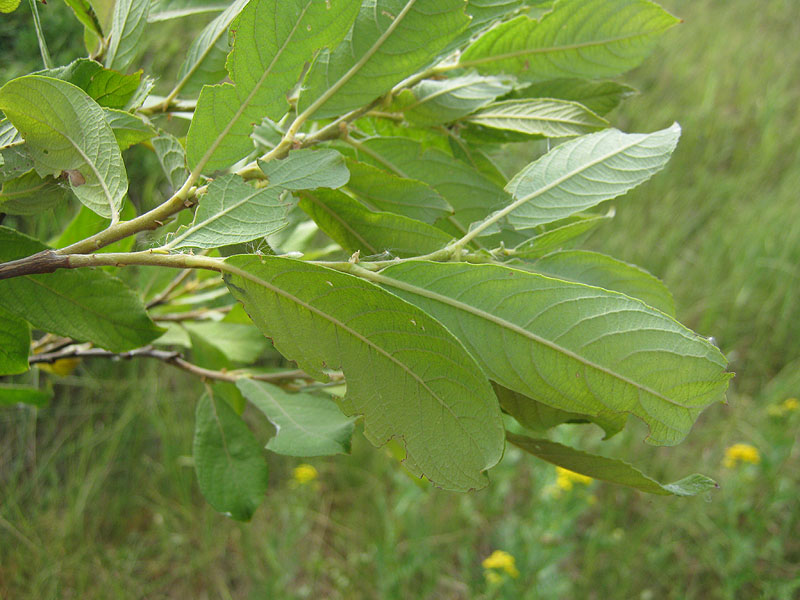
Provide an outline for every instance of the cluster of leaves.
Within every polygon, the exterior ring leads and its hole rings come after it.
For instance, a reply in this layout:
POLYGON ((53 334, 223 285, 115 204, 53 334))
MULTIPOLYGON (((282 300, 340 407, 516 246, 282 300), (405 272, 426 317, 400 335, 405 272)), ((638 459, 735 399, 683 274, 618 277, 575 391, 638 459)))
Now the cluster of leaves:
MULTIPOLYGON (((648 424, 651 444, 680 443, 704 407, 723 399, 729 377, 725 359, 713 344, 676 322, 671 295, 656 277, 614 258, 574 248, 585 234, 614 215, 594 210, 650 178, 666 164, 680 137, 677 125, 645 135, 614 130, 604 117, 633 90, 606 79, 636 66, 677 19, 649 0, 236 0, 229 5, 200 0, 76 0, 67 2, 85 27, 88 58, 14 79, 0 89, 0 210, 22 223, 75 198, 83 207, 50 248, 10 227, 0 227, 0 374, 12 375, 72 357, 147 355, 193 372, 209 383, 198 405, 195 459, 200 486, 212 506, 238 519, 249 519, 267 488, 267 473, 261 445, 240 415, 249 402, 276 426, 268 450, 299 457, 347 452, 357 418, 373 444, 401 443, 407 469, 446 489, 463 491, 485 486, 508 441, 539 458, 593 477, 663 494, 692 495, 715 485, 700 474, 663 486, 624 462, 596 456, 535 436, 564 423, 595 423, 610 437, 623 429, 630 413, 648 424), (149 22, 200 12, 219 12, 192 42, 171 93, 156 98, 151 77, 130 71, 149 22), (155 208, 138 215, 130 202, 123 151, 134 145, 146 146, 158 158, 169 193, 155 208), (542 139, 548 150, 509 179, 492 160, 498 149, 542 139), (97 267, 158 266, 122 280, 97 267), (134 248, 134 234, 155 229, 159 236, 134 248), (299 369, 276 368, 280 360, 294 361, 299 369), (31 342, 31 328, 44 334, 31 342)), ((42 401, 41 389, 11 384, 0 387, 0 402, 42 401)))

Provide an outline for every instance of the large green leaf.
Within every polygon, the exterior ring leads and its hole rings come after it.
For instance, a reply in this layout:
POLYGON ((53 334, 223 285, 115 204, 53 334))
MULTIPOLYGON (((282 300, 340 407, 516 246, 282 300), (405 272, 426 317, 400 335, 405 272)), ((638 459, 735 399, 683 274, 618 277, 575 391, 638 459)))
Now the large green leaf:
POLYGON ((30 346, 30 327, 26 321, 0 308, 0 376, 18 374, 28 370, 28 357, 30 346))
POLYGON ((237 380, 237 386, 247 399, 263 413, 275 427, 277 434, 266 444, 267 449, 282 455, 306 457, 349 453, 351 436, 354 428, 354 419, 344 416, 332 400, 317 395, 305 393, 287 393, 278 387, 246 378, 237 380))
POLYGON ((547 137, 567 137, 585 134, 607 127, 608 122, 578 103, 563 100, 545 99, 524 99, 522 100, 508 100, 492 104, 466 118, 466 121, 490 128, 512 131, 530 135, 539 135, 547 137))
POLYGON ((452 240, 452 236, 429 224, 396 214, 385 212, 373 212, 342 192, 321 190, 314 192, 308 192, 302 195, 300 206, 319 226, 322 230, 349 252, 359 251, 366 255, 377 255, 388 251, 392 256, 407 257, 430 253, 443 248, 452 240))
POLYGON ((566 219, 547 224, 549 228, 538 235, 520 244, 513 249, 513 255, 522 258, 537 258, 554 251, 571 247, 580 242, 586 234, 599 225, 613 218, 615 212, 612 210, 602 215, 588 213, 572 215, 566 219))
MULTIPOLYGON (((163 332, 148 317, 140 298, 120 280, 100 270, 81 269, 77 270, 59 270, 51 274, 28 275, 0 281, 0 307, 30 322, 34 327, 83 342, 87 341, 114 352, 121 352, 144 346, 163 332)), ((29 256, 46 249, 41 242, 5 227, 0 227, 0 261, 4 262, 29 256)))
POLYGON ((268 179, 270 187, 277 187, 289 190, 301 190, 321 188, 337 188, 347 183, 350 176, 343 157, 340 153, 332 149, 302 149, 291 152, 285 159, 266 162, 259 161, 259 167, 268 179))
POLYGON ((95 61, 85 58, 80 58, 65 66, 42 71, 35 74, 64 80, 81 88, 103 108, 124 109, 135 94, 141 82, 142 76, 141 71, 126 75, 113 70, 107 69, 95 61))
POLYGON ((370 138, 359 143, 357 155, 358 159, 386 169, 402 177, 415 179, 425 182, 435 189, 454 209, 453 219, 459 226, 461 230, 465 230, 469 223, 482 218, 495 209, 509 202, 509 196, 502 188, 470 166, 435 148, 427 148, 420 142, 406 138, 370 138))
POLYGON ((558 280, 502 266, 412 261, 392 266, 371 277, 441 321, 473 354, 492 380, 508 388, 562 410, 595 416, 607 411, 632 413, 650 426, 649 443, 665 445, 677 444, 687 435, 695 419, 706 406, 723 399, 731 375, 724 372, 726 360, 715 346, 664 314, 630 297, 593 287, 558 280))
POLYGON ((469 23, 462 0, 373 0, 364 3, 348 37, 334 51, 323 51, 312 66, 305 80, 298 102, 298 111, 310 111, 312 117, 318 119, 340 115, 368 104, 435 58, 445 45, 469 23))
POLYGON ((636 66, 648 55, 663 32, 680 21, 649 0, 558 0, 552 10, 539 21, 523 15, 489 30, 471 45, 461 56, 460 63, 463 67, 474 67, 485 73, 511 73, 528 80, 535 81, 566 77, 579 77, 594 78, 615 76, 636 66))
POLYGON ((564 218, 623 194, 647 180, 666 165, 680 137, 680 127, 676 123, 669 128, 649 134, 626 134, 614 129, 610 129, 578 138, 560 145, 519 172, 504 188, 513 195, 513 202, 492 216, 489 220, 499 220, 506 217, 510 225, 517 230, 530 228, 564 218))
POLYGON ((151 142, 163 171, 172 189, 177 191, 183 184, 189 175, 186 165, 186 157, 184 149, 177 138, 165 132, 160 132, 158 136, 152 138, 151 142))
POLYGON ((638 299, 655 308, 671 316, 675 315, 674 301, 670 292, 660 280, 640 267, 621 261, 600 253, 580 250, 553 252, 531 263, 519 267, 561 279, 599 287, 609 290, 617 291, 638 299))
POLYGON ((291 204, 282 189, 272 187, 259 189, 248 184, 240 177, 234 174, 229 174, 216 179, 210 184, 207 192, 201 199, 195 214, 194 220, 189 227, 179 230, 167 246, 174 249, 187 248, 215 248, 226 245, 245 242, 264 237, 281 229, 287 224, 286 215, 291 204))
POLYGON ((105 67, 124 72, 134 59, 147 23, 147 18, 150 0, 115 0, 114 12, 110 34, 110 43, 106 52, 105 61, 105 67))
POLYGON ((203 87, 187 138, 187 154, 190 167, 208 172, 228 167, 255 149, 250 136, 254 126, 266 117, 276 121, 290 108, 285 96, 296 84, 306 64, 320 48, 336 44, 343 38, 351 24, 359 5, 356 0, 284 0, 278 3, 273 0, 251 0, 235 21, 236 37, 226 67, 234 85, 227 84, 203 87))
POLYGON ((663 484, 647 476, 626 462, 587 453, 558 443, 543 439, 536 439, 508 433, 509 442, 543 460, 567 469, 596 479, 630 487, 649 493, 661 495, 692 496, 720 487, 711 479, 701 474, 694 474, 673 483, 663 484))
POLYGON ((10 81, 0 89, 0 107, 25 139, 39 174, 58 176, 64 171, 78 172, 76 176, 70 177, 71 188, 81 202, 102 216, 116 220, 128 187, 126 171, 112 130, 105 120, 102 108, 81 89, 67 82, 52 78, 30 75, 10 81))
POLYGON ((346 188, 357 197, 376 209, 396 213, 431 224, 438 219, 452 215, 452 209, 440 194, 429 185, 418 180, 405 178, 365 163, 348 158, 346 162, 350 175, 346 188))
POLYGON ((205 498, 214 509, 236 520, 249 521, 264 497, 268 486, 268 471, 261 444, 256 439, 238 414, 224 401, 204 395, 197 404, 193 454, 199 487, 205 498))
POLYGON ((53 392, 49 389, 41 389, 31 386, 8 384, 0 384, 0 406, 12 406, 18 404, 28 404, 37 407, 43 407, 53 398, 53 392))
POLYGON ((364 415, 365 435, 378 446, 395 437, 403 439, 410 465, 440 486, 456 491, 484 487, 488 481, 482 472, 497 463, 503 451, 503 428, 497 400, 480 368, 459 343, 445 328, 424 312, 380 288, 355 277, 299 261, 275 257, 236 256, 226 259, 225 279, 235 297, 241 301, 256 324, 283 355, 317 378, 325 378, 325 370, 342 368, 347 381, 347 395, 341 404, 346 415, 364 415))
POLYGON ((443 80, 424 80, 412 89, 403 93, 399 99, 406 118, 412 123, 419 126, 432 126, 450 122, 469 114, 491 102, 496 98, 503 95, 512 89, 511 81, 507 78, 491 77, 471 73, 466 75, 443 80))
POLYGON ((24 216, 35 215, 51 208, 64 200, 70 195, 69 190, 50 176, 43 178, 38 175, 33 169, 16 178, 3 182, 0 192, 0 212, 24 216))
POLYGON ((230 49, 228 41, 228 30, 231 23, 241 12, 249 0, 236 0, 206 26, 192 44, 178 74, 178 85, 184 94, 197 94, 203 85, 217 83, 227 75, 225 68, 225 61, 230 49))
POLYGON ((599 115, 605 115, 616 107, 624 99, 635 94, 636 90, 629 86, 611 81, 594 81, 570 78, 562 78, 534 83, 523 89, 514 92, 508 97, 517 99, 526 98, 555 98, 577 102, 599 115))

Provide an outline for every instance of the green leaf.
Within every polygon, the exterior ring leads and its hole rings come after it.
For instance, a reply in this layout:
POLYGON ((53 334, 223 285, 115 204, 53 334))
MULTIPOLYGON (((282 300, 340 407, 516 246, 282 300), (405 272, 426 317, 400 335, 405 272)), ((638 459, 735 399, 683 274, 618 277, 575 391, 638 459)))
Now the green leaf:
POLYGON ((254 126, 265 117, 276 120, 284 115, 289 107, 285 94, 295 86, 307 61, 322 47, 337 44, 347 32, 359 5, 353 0, 332 0, 325 2, 314 0, 251 0, 233 24, 237 34, 226 65, 230 78, 235 83, 203 87, 187 138, 187 156, 191 168, 209 172, 225 168, 244 157, 255 148, 250 136, 254 126))
POLYGON ((512 131, 530 135, 539 135, 547 137, 566 137, 586 134, 608 126, 608 122, 578 103, 568 101, 547 99, 524 99, 522 100, 508 100, 492 104, 465 119, 466 121, 491 128, 512 131))
POLYGON ((627 414, 608 411, 602 412, 597 415, 586 415, 562 410, 543 403, 493 382, 494 389, 503 410, 512 416, 523 426, 534 431, 545 431, 556 426, 566 423, 595 423, 605 431, 605 439, 609 439, 624 429, 627 421, 627 414))
POLYGON ((97 62, 86 58, 80 58, 65 66, 42 71, 35 74, 59 79, 74 84, 82 89, 103 108, 124 109, 137 91, 142 79, 142 71, 127 75, 105 68, 97 62))
POLYGON ((0 148, 0 182, 3 182, 18 178, 33 168, 33 160, 28 152, 24 143, 20 143, 4 148, 0 148))
POLYGON ((348 158, 346 164, 351 176, 345 188, 369 205, 377 209, 403 215, 429 224, 452 213, 452 209, 440 194, 429 185, 420 181, 401 177, 365 163, 348 158))
POLYGON ((152 138, 151 142, 163 171, 173 191, 179 189, 189 176, 189 172, 186 166, 186 156, 183 147, 180 143, 177 138, 165 132, 160 132, 158 136, 152 138))
POLYGON ((193 452, 199 487, 204 497, 215 510, 239 521, 249 521, 264 497, 268 484, 268 471, 261 446, 242 419, 225 401, 216 400, 205 394, 197 404, 193 452))
POLYGON ((28 323, 5 310, 0 307, 0 375, 4 376, 22 373, 29 369, 28 358, 31 337, 28 323))
POLYGON ((105 120, 102 108, 81 89, 61 80, 34 75, 30 75, 7 82, 0 90, 0 107, 25 139, 40 176, 50 175, 58 176, 64 171, 78 171, 79 177, 71 177, 70 188, 82 203, 100 215, 117 221, 128 183, 124 164, 112 130, 105 120))
MULTIPOLYGON (((163 332, 149 318, 139 297, 120 280, 102 271, 85 269, 73 270, 62 269, 50 274, 28 275, 0 281, 0 307, 30 322, 34 327, 83 342, 87 341, 113 352, 123 352, 143 346, 159 336, 163 332)), ((0 261, 4 262, 29 256, 46 249, 41 242, 5 227, 0 227, 0 261)))
POLYGON ((235 363, 252 364, 264 353, 269 346, 267 339, 252 325, 226 322, 202 321, 200 322, 184 322, 183 327, 195 336, 202 338, 207 344, 214 347, 229 360, 235 363))
POLYGON ((700 412, 709 405, 723 399, 731 375, 724 372, 726 360, 715 346, 659 311, 621 294, 500 266, 415 261, 391 266, 372 278, 442 322, 476 358, 491 379, 508 388, 559 409, 594 416, 608 411, 632 413, 650 426, 649 443, 664 445, 677 444, 686 436, 700 412))
POLYGON ((319 226, 322 230, 349 252, 361 251, 365 256, 378 255, 387 251, 393 256, 407 257, 430 253, 442 248, 452 241, 452 237, 443 231, 426 223, 388 212, 373 212, 342 192, 321 190, 315 192, 307 192, 302 195, 300 206, 319 226))
POLYGON ((152 138, 156 135, 156 131, 147 123, 141 118, 125 111, 113 109, 103 109, 104 116, 108 124, 112 129, 116 140, 121 150, 129 149, 129 147, 152 138))
POLYGON ((111 30, 114 12, 115 0, 88 0, 92 10, 96 17, 103 36, 108 35, 111 30))
POLYGON ((20 3, 20 0, 0 0, 0 13, 10 13, 17 9, 20 3))
POLYGON ((230 4, 229 0, 153 0, 151 4, 148 16, 148 22, 156 22, 181 18, 193 15, 224 11, 230 4))
POLYGON ((565 219, 548 224, 552 227, 544 231, 535 237, 520 244, 512 250, 513 255, 522 258, 537 258, 554 251, 572 246, 581 241, 585 235, 597 226, 613 218, 615 212, 611 209, 608 213, 601 215, 588 213, 584 214, 579 213, 565 219))
POLYGON ((267 443, 266 448, 276 453, 291 456, 308 457, 350 453, 350 442, 354 426, 354 419, 344 416, 332 400, 317 395, 305 393, 296 393, 290 394, 275 386, 244 378, 238 380, 236 385, 248 400, 266 416, 275 427, 277 434, 267 443))
POLYGON ((401 95, 407 97, 409 103, 401 106, 407 120, 416 125, 425 127, 448 123, 467 115, 488 104, 496 98, 509 92, 513 88, 509 78, 487 77, 471 73, 463 76, 442 80, 424 80, 410 90, 401 95))
POLYGON ((619 105, 621 101, 637 93, 635 89, 626 85, 611 81, 594 81, 570 78, 563 78, 534 83, 510 94, 510 98, 518 99, 529 98, 552 98, 573 101, 581 104, 598 115, 605 115, 619 105))
POLYGON ((28 404, 40 408, 46 405, 52 399, 53 395, 52 390, 42 390, 35 387, 29 386, 9 384, 0 384, 0 406, 12 406, 18 404, 28 404))
POLYGON ((675 316, 674 301, 670 292, 660 280, 640 267, 620 261, 604 254, 580 250, 568 250, 549 254, 522 268, 560 279, 586 284, 620 292, 637 299, 671 316, 675 316))
POLYGON ((0 212, 17 215, 28 216, 35 215, 50 209, 70 196, 68 189, 53 178, 49 176, 41 178, 33 169, 17 178, 5 181, 0 189, 0 212))
MULTIPOLYGON (((80 23, 84 25, 84 40, 92 38, 98 40, 103 37, 103 32, 95 14, 90 4, 87 0, 65 0, 65 4, 71 8, 73 13, 80 23)), ((92 50, 87 43, 87 50, 92 50)))
POLYGON ((604 481, 634 488, 648 493, 662 495, 693 496, 719 487, 714 480, 700 474, 694 474, 673 483, 663 484, 647 476, 626 462, 587 453, 558 443, 543 439, 536 439, 508 433, 508 441, 531 454, 550 463, 587 476, 604 481))
POLYGON ((560 145, 523 169, 504 188, 513 195, 514 201, 486 221, 497 221, 506 216, 510 225, 517 230, 530 228, 565 218, 623 194, 647 180, 664 167, 676 146, 681 128, 676 123, 669 128, 649 134, 625 134, 614 128, 578 138, 560 145))
POLYGON ((193 95, 198 93, 203 85, 216 83, 226 77, 225 61, 230 49, 228 38, 228 30, 231 23, 241 12, 249 0, 236 0, 218 16, 206 26, 192 44, 178 74, 178 82, 177 87, 185 94, 193 95))
POLYGON ((342 155, 334 149, 303 149, 290 152, 285 159, 266 162, 258 161, 261 170, 268 178, 270 187, 276 187, 289 190, 301 190, 321 188, 338 188, 347 183, 350 175, 342 155))
POLYGON ((389 90, 397 83, 426 65, 439 53, 452 38, 466 27, 469 22, 462 0, 375 0, 364 4, 347 38, 333 51, 323 51, 317 58, 304 81, 298 103, 298 111, 317 119, 336 116, 366 105, 389 90))
POLYGON ((0 120, 0 148, 5 148, 16 145, 20 145, 24 143, 24 140, 12 123, 8 119, 4 118, 0 120))
MULTIPOLYGON (((89 237, 106 229, 110 225, 110 221, 101 217, 83 206, 55 240, 51 241, 51 245, 58 248, 64 248, 89 237)), ((133 235, 98 249, 94 253, 121 252, 130 252, 136 242, 133 235)), ((127 204, 122 208, 121 217, 124 221, 136 218, 136 211, 131 202, 127 204)))
POLYGON ((457 227, 456 231, 465 231, 469 223, 482 218, 486 215, 509 202, 509 195, 495 183, 478 172, 472 167, 435 148, 427 148, 420 142, 405 138, 370 138, 359 143, 357 155, 358 159, 386 169, 401 177, 415 179, 425 182, 435 189, 454 209, 453 219, 457 227))
POLYGON ((650 52, 662 33, 680 21, 649 0, 561 0, 555 3, 553 11, 543 16, 541 21, 522 15, 489 30, 471 45, 461 56, 460 63, 463 67, 475 67, 483 73, 510 73, 531 81, 568 77, 581 77, 592 78, 616 76, 637 66, 650 52))
POLYGON ((213 248, 262 238, 283 228, 287 223, 286 216, 292 200, 286 200, 284 190, 272 187, 258 189, 248 184, 238 175, 230 174, 215 179, 209 186, 207 192, 200 201, 191 226, 178 231, 175 237, 165 246, 173 249, 188 248, 213 248))
POLYGON ((115 0, 114 12, 110 34, 110 43, 105 58, 105 66, 110 69, 114 69, 118 71, 125 71, 134 59, 139 47, 146 24, 150 0, 115 0))
POLYGON ((503 429, 499 408, 490 386, 477 364, 444 327, 420 310, 389 293, 358 278, 304 262, 275 257, 234 256, 226 260, 225 279, 235 297, 241 301, 256 324, 282 354, 316 378, 325 378, 324 370, 341 368, 347 380, 347 395, 341 404, 346 415, 364 415, 365 435, 377 446, 394 437, 403 439, 410 464, 446 490, 468 490, 485 486, 487 481, 482 472, 497 463, 503 453, 503 429))

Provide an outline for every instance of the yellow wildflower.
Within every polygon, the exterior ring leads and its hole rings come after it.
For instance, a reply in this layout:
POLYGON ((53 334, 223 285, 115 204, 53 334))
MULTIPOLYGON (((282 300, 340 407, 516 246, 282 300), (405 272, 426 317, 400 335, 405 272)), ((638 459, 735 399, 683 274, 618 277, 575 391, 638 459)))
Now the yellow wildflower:
POLYGON ((312 465, 306 464, 302 464, 294 468, 293 475, 294 482, 299 485, 303 485, 309 483, 318 477, 318 471, 312 465))
POLYGON ((502 583, 504 580, 504 576, 497 572, 492 570, 487 570, 483 573, 488 583, 495 585, 502 583))
MULTIPOLYGON (((504 571, 513 578, 519 577, 519 572, 515 565, 515 560, 513 556, 507 552, 500 550, 495 550, 491 555, 483 560, 482 565, 487 571, 491 571, 493 569, 500 571, 504 571)), ((487 572, 486 577, 491 580, 487 572)))
POLYGON ((791 398, 787 398, 782 404, 782 409, 786 412, 792 412, 800 410, 800 399, 793 397, 791 398))
POLYGON ((760 455, 758 450, 754 446, 747 444, 739 443, 733 445, 726 449, 723 463, 726 468, 733 468, 740 462, 748 462, 757 465, 760 461, 760 455))
POLYGON ((592 478, 569 470, 561 467, 556 467, 557 476, 556 485, 562 490, 568 491, 572 489, 575 483, 579 483, 585 485, 589 485, 593 480, 592 478))

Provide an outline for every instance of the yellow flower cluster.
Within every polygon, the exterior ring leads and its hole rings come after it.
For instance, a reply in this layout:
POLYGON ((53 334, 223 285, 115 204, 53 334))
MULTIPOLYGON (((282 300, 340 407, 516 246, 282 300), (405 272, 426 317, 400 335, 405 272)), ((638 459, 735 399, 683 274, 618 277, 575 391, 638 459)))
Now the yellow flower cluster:
POLYGON ((785 399, 782 403, 776 405, 772 405, 767 408, 767 411, 770 416, 781 417, 786 415, 787 413, 800 411, 800 399, 793 397, 785 399))
POLYGON ((561 467, 556 467, 557 476, 556 485, 560 490, 568 491, 572 489, 576 483, 588 485, 594 480, 592 478, 566 469, 561 467))
POLYGON ((723 464, 726 468, 732 468, 741 462, 756 464, 760 463, 760 455, 758 450, 754 446, 747 444, 739 443, 733 445, 726 449, 723 464))
POLYGON ((485 578, 491 583, 500 583, 503 579, 501 571, 516 579, 520 574, 515 565, 515 560, 513 556, 507 552, 500 550, 496 550, 481 562, 485 570, 485 578))
POLYGON ((301 464, 294 468, 293 473, 293 480, 298 485, 302 485, 310 483, 318 477, 318 471, 312 465, 306 464, 301 464))

